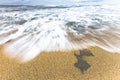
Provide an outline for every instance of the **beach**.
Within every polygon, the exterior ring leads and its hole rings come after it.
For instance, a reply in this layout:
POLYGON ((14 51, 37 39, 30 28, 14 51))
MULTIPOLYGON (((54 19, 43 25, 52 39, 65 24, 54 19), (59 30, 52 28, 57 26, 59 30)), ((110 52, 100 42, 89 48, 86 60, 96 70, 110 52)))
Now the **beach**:
MULTIPOLYGON (((31 0, 21 0, 24 2, 19 2, 20 0, 16 0, 15 4, 16 2, 23 3, 26 1, 23 5, 13 5, 12 1, 10 5, 5 5, 1 1, 0 10, 0 80, 120 80, 120 54, 116 54, 120 52, 120 6, 103 4, 104 0, 100 0, 103 2, 100 4, 91 5, 92 1, 95 2, 95 0, 84 0, 80 2, 90 2, 89 4, 85 5, 73 5, 74 1, 76 1, 76 3, 80 3, 79 0, 67 0, 63 2, 65 6, 58 5, 62 0, 57 1, 57 5, 28 5, 26 4, 31 0), (72 3, 71 7, 66 5, 72 3)), ((41 0, 40 3, 43 3, 44 1, 41 0)), ((36 0, 35 4, 38 3, 37 0, 36 0)), ((47 1, 45 0, 45 3, 46 4, 47 1)), ((2 1, 5 2, 7 1, 2 1)))
POLYGON ((13 60, 15 59, 11 59, 4 55, 3 48, 4 50, 3 46, 0 46, 0 80, 120 80, 120 75, 119 77, 120 71, 120 54, 115 54, 117 53, 110 54, 110 52, 107 52, 97 47, 92 47, 88 48, 94 56, 83 56, 82 59, 90 65, 88 69, 83 73, 82 73, 80 69, 75 66, 75 65, 77 62, 78 61, 74 53, 77 52, 76 54, 79 55, 79 52, 77 51, 60 52, 43 52, 34 59, 28 62, 24 63, 18 63, 20 62, 13 60))

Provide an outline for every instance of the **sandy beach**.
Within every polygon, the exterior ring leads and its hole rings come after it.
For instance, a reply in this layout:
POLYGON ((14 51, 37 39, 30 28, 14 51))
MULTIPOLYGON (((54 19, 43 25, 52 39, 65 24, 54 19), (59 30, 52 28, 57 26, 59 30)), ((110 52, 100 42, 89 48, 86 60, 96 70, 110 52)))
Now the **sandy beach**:
MULTIPOLYGON (((0 46, 0 80, 120 80, 120 54, 110 54, 110 53, 103 50, 97 47, 92 47, 87 49, 90 50, 94 56, 83 56, 83 58, 82 59, 87 62, 90 66, 84 73, 81 73, 81 70, 75 66, 75 63, 78 61, 74 53, 75 53, 75 51, 65 52, 52 52, 48 53, 44 52, 42 53, 34 59, 33 60, 26 63, 19 63, 14 60, 9 59, 9 58, 4 55, 3 54, 3 48, 4 47, 0 46)), ((78 55, 80 54, 78 53, 77 53, 78 55)))

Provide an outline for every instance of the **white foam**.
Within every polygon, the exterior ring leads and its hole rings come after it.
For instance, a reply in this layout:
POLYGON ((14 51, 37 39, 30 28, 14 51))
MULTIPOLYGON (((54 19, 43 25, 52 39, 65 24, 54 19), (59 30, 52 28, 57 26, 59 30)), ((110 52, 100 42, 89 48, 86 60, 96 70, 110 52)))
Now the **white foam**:
POLYGON ((103 6, 84 6, 82 7, 65 8, 59 9, 45 9, 29 11, 21 12, 17 11, 13 12, 6 12, 0 13, 1 22, 0 23, 0 44, 5 44, 5 50, 7 53, 7 55, 11 55, 14 58, 19 58, 23 61, 28 61, 36 57, 40 52, 45 51, 61 51, 75 49, 81 49, 85 48, 89 46, 97 46, 102 48, 108 51, 115 52, 120 52, 120 45, 119 47, 120 39, 120 27, 119 29, 120 21, 120 10, 109 7, 103 6), (70 22, 76 22, 80 24, 81 24, 81 26, 85 27, 85 33, 81 33, 77 30, 76 26, 76 30, 70 27, 70 31, 69 29, 68 31, 65 24, 70 22), (16 23, 16 21, 23 21, 21 20, 26 20, 27 22, 20 24, 16 23), (91 27, 91 25, 97 28, 97 27, 100 29, 89 29, 89 24, 91 27), (71 33, 73 35, 71 38, 71 35, 67 33, 71 33), (13 30, 17 30, 17 31, 13 33, 13 30), (11 34, 7 34, 10 33, 11 31, 11 34))

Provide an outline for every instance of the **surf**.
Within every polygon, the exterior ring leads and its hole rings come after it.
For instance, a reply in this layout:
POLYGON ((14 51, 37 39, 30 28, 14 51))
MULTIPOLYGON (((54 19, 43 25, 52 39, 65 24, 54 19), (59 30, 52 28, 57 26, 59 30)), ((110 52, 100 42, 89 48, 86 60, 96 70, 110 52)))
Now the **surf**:
POLYGON ((120 27, 119 29, 120 23, 120 15, 119 17, 120 12, 120 8, 115 9, 111 6, 112 7, 106 6, 81 6, 79 7, 56 8, 45 8, 35 9, 31 10, 29 9, 25 11, 20 8, 19 9, 21 10, 14 10, 13 12, 13 8, 11 8, 12 12, 4 10, 6 9, 5 7, 3 12, 3 6, 0 15, 0 45, 4 45, 6 54, 14 58, 18 57, 19 58, 23 61, 28 61, 36 57, 40 53, 44 51, 60 51, 77 50, 86 48, 90 46, 97 46, 101 48, 110 52, 116 53, 120 53, 120 48, 119 44, 120 40, 120 27))

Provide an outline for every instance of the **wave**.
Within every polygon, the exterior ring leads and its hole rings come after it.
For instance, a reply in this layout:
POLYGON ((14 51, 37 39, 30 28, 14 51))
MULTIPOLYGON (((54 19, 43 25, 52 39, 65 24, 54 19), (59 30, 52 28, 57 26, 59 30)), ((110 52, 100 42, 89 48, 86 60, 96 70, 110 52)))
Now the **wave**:
POLYGON ((48 9, 53 9, 58 8, 56 9, 64 8, 68 8, 68 6, 44 6, 40 5, 42 6, 38 5, 40 6, 35 5, 37 6, 25 5, 0 5, 0 12, 15 12, 19 11, 20 12, 31 11, 35 10, 48 9))
POLYGON ((75 50, 82 49, 86 48, 90 46, 97 46, 107 51, 120 53, 120 43, 119 45, 120 39, 120 15, 119 17, 120 12, 120 8, 114 9, 113 7, 99 6, 83 6, 85 7, 80 7, 60 8, 49 9, 35 10, 30 10, 23 12, 19 11, 11 12, 4 12, 0 13, 0 45, 4 44, 6 54, 14 58, 18 58, 25 62, 30 60, 36 57, 40 52, 45 51, 58 51, 75 50))

